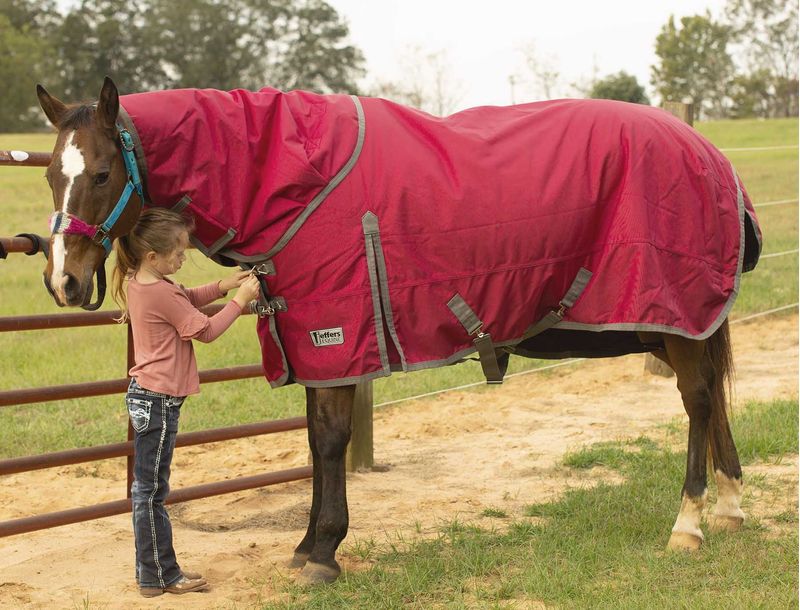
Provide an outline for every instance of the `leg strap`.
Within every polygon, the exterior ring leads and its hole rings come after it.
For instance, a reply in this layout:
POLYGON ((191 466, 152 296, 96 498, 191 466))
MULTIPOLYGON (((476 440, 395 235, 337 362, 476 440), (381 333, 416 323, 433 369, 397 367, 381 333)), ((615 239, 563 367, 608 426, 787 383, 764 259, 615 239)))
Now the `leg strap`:
POLYGON ((560 302, 558 310, 551 310, 542 318, 531 326, 523 335, 520 342, 535 336, 554 326, 562 320, 567 310, 573 306, 583 292, 592 276, 592 273, 585 268, 581 267, 567 292, 560 302))
MULTIPOLYGON (((489 384, 499 384, 503 382, 506 366, 500 367, 497 356, 497 350, 492 342, 491 335, 482 331, 483 323, 460 295, 456 294, 448 301, 447 305, 455 316, 461 322, 468 334, 475 335, 474 344, 477 350, 483 372, 489 384)), ((552 327, 562 320, 567 309, 573 306, 586 287, 592 275, 590 271, 581 267, 567 292, 560 302, 558 310, 552 310, 529 328, 521 338, 520 342, 539 334, 552 327)))

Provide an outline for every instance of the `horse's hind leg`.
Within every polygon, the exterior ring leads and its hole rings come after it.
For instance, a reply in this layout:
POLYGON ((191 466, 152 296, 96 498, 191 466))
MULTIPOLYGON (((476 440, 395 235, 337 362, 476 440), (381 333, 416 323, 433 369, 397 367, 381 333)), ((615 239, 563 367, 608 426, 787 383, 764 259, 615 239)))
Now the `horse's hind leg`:
POLYGON ((295 551, 298 562, 304 559, 303 555, 308 552, 307 560, 297 581, 303 584, 313 584, 334 581, 341 571, 335 559, 336 549, 347 534, 348 524, 348 512, 346 492, 345 454, 351 431, 351 417, 355 386, 313 390, 313 396, 309 395, 309 436, 314 464, 314 496, 312 500, 312 512, 306 536, 295 551))
POLYGON ((669 362, 676 373, 678 386, 685 409, 689 417, 689 431, 686 474, 682 492, 682 503, 668 545, 672 549, 694 550, 700 547, 703 537, 700 524, 707 493, 707 466, 706 462, 708 434, 712 410, 712 395, 715 373, 713 365, 706 354, 705 341, 696 341, 665 334, 663 338, 669 362))
POLYGON ((712 514, 709 519, 709 526, 712 531, 737 531, 743 523, 745 516, 740 506, 743 491, 742 474, 738 456, 729 427, 727 416, 723 413, 720 422, 713 422, 716 413, 712 415, 712 434, 710 438, 717 486, 718 498, 712 514))
POLYGON ((727 320, 707 342, 707 353, 714 364, 717 375, 717 383, 713 389, 712 409, 709 439, 717 485, 718 499, 709 521, 709 525, 712 531, 736 531, 742 525, 745 516, 740 507, 742 492, 742 473, 738 455, 731 432, 726 411, 725 380, 732 371, 731 347, 727 320))

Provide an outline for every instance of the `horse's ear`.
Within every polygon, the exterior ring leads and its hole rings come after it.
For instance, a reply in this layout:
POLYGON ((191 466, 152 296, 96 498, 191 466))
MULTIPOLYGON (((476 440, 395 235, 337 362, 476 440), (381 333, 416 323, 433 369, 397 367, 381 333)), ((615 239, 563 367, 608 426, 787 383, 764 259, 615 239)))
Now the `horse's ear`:
POLYGON ((119 110, 119 94, 116 86, 112 79, 106 76, 103 83, 97 107, 97 121, 100 127, 114 133, 119 110))
POLYGON ((67 110, 67 106, 58 99, 50 95, 41 84, 37 84, 36 90, 39 103, 46 116, 54 126, 58 128, 61 121, 67 110))

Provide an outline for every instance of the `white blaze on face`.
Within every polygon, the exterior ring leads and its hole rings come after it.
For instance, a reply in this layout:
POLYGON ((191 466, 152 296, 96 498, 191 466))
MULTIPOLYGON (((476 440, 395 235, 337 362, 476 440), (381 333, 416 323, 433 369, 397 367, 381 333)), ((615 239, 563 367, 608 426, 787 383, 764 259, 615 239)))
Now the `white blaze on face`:
MULTIPOLYGON (((61 155, 61 171, 67 179, 67 183, 61 205, 61 211, 67 214, 71 192, 75 179, 85 171, 85 163, 83 155, 79 148, 73 142, 75 132, 73 131, 68 137, 61 155)), ((67 280, 64 270, 65 259, 67 253, 63 234, 55 234, 52 249, 53 270, 51 280, 51 287, 62 302, 67 302, 64 290, 67 280)))

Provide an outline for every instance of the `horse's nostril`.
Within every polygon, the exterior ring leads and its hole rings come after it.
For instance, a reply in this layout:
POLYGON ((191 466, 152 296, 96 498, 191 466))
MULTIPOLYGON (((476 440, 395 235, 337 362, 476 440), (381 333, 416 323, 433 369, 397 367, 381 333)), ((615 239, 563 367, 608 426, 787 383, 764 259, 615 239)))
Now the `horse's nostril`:
POLYGON ((83 294, 79 281, 71 274, 66 274, 67 280, 64 287, 64 292, 69 303, 71 303, 83 298, 83 294))

